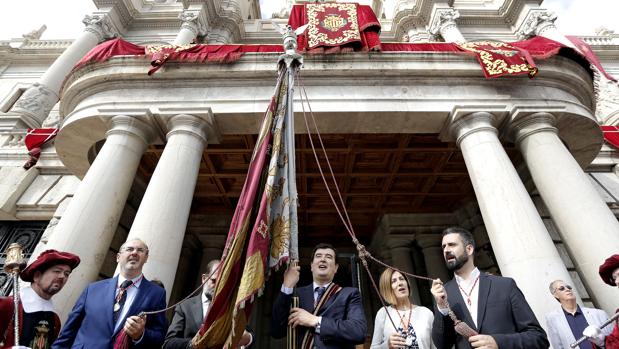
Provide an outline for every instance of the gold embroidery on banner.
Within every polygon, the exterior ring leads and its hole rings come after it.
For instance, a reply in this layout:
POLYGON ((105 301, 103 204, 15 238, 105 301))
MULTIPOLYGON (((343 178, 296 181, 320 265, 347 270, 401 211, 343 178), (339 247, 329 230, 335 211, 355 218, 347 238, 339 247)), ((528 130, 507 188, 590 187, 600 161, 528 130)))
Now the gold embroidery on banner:
POLYGON ((169 49, 173 50, 173 52, 178 52, 195 47, 197 45, 195 44, 185 44, 183 45, 150 45, 146 46, 145 50, 146 54, 152 54, 160 52, 164 50, 169 49))
POLYGON ((319 4, 307 4, 308 29, 307 30, 308 44, 310 48, 314 47, 321 44, 333 45, 337 45, 354 40, 361 40, 360 35, 357 16, 356 5, 351 3, 323 3, 319 4), (350 28, 342 31, 339 37, 330 39, 326 34, 320 32, 321 23, 318 18, 318 13, 323 13, 329 8, 335 8, 341 11, 345 11, 349 19, 345 19, 336 14, 331 14, 326 16, 323 22, 325 25, 325 29, 335 32, 350 23, 350 28), (340 18, 342 23, 336 18, 340 18), (335 29, 338 25, 340 27, 335 29))
POLYGON ((467 42, 459 45, 462 49, 478 53, 488 75, 498 75, 506 73, 513 74, 523 72, 528 72, 529 74, 533 74, 537 71, 526 63, 509 65, 505 60, 495 58, 491 53, 507 57, 513 57, 519 52, 506 43, 490 41, 477 41, 473 42, 467 42), (488 50, 480 47, 481 46, 490 46, 496 49, 488 50))
POLYGON ((333 32, 337 32, 338 31, 344 26, 348 23, 346 19, 342 18, 339 14, 333 14, 326 16, 324 20, 321 22, 321 26, 324 28, 333 32))

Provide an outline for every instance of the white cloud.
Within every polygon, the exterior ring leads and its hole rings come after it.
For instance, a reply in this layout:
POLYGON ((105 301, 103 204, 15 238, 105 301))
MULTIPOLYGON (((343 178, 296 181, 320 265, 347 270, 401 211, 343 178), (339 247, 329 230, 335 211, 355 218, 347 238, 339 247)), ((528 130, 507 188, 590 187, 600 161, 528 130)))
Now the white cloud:
POLYGON ((1 0, 0 9, 0 39, 20 38, 24 34, 34 30, 38 30, 44 23, 48 28, 43 34, 42 38, 47 39, 71 39, 77 37, 82 31, 84 26, 81 22, 84 16, 96 11, 96 7, 91 0, 1 0))
POLYGON ((558 17, 555 23, 557 27, 563 34, 570 35, 594 35, 596 29, 602 26, 619 33, 619 21, 616 20, 619 13, 619 1, 615 0, 546 0, 540 6, 555 12, 558 17))

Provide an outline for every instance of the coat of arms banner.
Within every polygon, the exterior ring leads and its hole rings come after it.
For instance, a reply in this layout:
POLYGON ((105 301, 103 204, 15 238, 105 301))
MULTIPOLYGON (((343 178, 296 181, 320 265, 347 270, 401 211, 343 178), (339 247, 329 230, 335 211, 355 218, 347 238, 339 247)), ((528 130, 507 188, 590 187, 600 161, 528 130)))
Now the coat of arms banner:
POLYGON ((361 40, 357 15, 357 4, 353 3, 312 3, 305 5, 309 25, 307 29, 308 48, 313 49, 319 46, 337 46, 352 42, 360 42, 361 40))

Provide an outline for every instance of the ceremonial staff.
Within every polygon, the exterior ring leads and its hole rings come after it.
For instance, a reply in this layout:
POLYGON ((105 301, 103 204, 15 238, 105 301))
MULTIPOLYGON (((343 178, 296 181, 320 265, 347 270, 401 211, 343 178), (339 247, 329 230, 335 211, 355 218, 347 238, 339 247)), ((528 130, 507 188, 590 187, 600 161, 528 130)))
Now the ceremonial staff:
MULTIPOLYGON (((608 320, 601 324, 600 329, 601 329, 607 326, 619 318, 619 312, 617 313, 616 313, 610 318, 608 320)), ((587 336, 583 336, 580 338, 575 342, 570 345, 570 348, 575 348, 579 346, 579 345, 587 339, 587 336)))
POLYGON ((26 264, 22 251, 22 247, 17 243, 11 243, 6 251, 6 256, 4 269, 7 273, 12 274, 13 280, 13 291, 14 313, 14 344, 13 348, 26 348, 19 346, 19 301, 19 273, 25 268, 26 264))
MULTIPOLYGON (((273 27, 282 34, 284 53, 278 58, 278 64, 285 64, 287 77, 287 106, 285 122, 286 128, 286 143, 285 145, 288 157, 288 179, 287 183, 289 192, 290 202, 290 240, 289 253, 290 263, 289 267, 296 267, 299 261, 298 248, 298 226, 297 211, 298 197, 296 185, 296 172, 294 128, 294 90, 295 78, 299 70, 303 63, 303 56, 297 52, 297 36, 305 31, 308 25, 301 26, 294 31, 290 25, 283 27, 272 20, 273 27)), ((296 336, 296 329, 289 325, 287 331, 287 345, 288 349, 297 349, 296 336)), ((295 290, 292 299, 291 308, 299 307, 299 298, 295 290)))

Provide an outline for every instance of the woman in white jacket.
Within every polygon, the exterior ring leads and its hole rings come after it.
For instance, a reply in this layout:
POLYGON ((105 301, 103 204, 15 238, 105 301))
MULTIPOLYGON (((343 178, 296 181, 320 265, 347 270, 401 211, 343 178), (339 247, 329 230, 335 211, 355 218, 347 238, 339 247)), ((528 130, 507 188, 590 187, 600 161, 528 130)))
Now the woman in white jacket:
POLYGON ((399 272, 392 269, 386 269, 381 275, 379 285, 381 295, 389 305, 378 310, 375 320, 374 332, 372 340, 371 349, 393 349, 397 348, 414 349, 436 349, 431 338, 431 332, 434 315, 428 308, 412 304, 410 300, 410 287, 408 279, 399 272), (389 313, 393 323, 387 314, 389 313))

